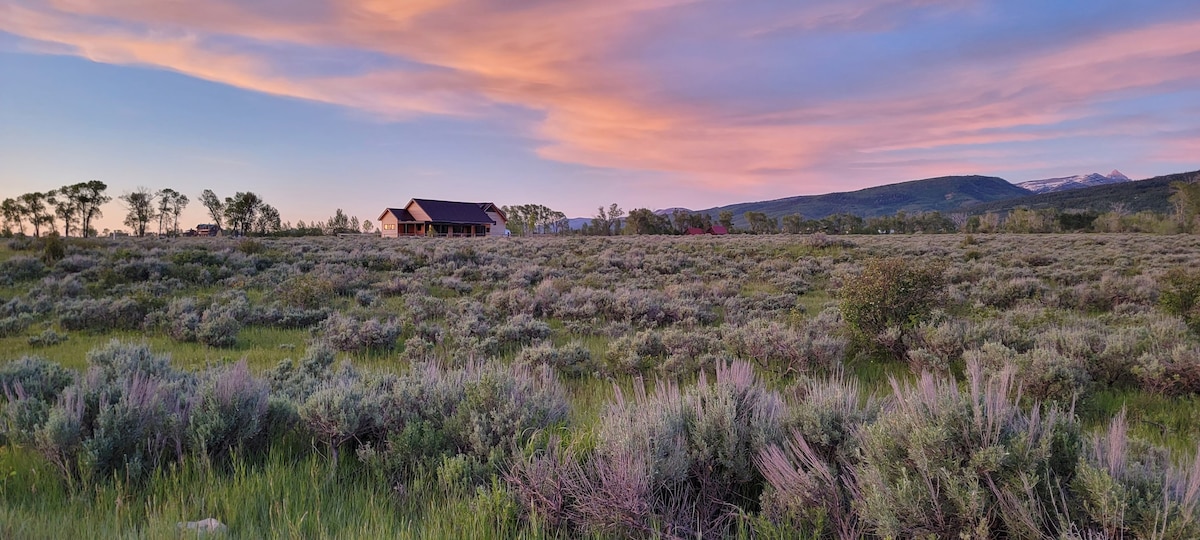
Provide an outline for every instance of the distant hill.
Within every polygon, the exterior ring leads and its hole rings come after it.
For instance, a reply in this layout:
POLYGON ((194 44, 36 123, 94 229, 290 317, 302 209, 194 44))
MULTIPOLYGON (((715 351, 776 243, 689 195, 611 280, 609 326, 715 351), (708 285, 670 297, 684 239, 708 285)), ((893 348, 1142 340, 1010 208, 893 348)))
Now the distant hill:
POLYGON ((1138 212, 1146 210, 1165 213, 1171 211, 1172 206, 1169 200, 1171 183, 1177 181, 1188 181, 1200 175, 1200 171, 1196 171, 1156 177, 1148 179, 1031 195, 1023 197, 977 204, 966 208, 967 213, 981 214, 989 211, 1003 213, 1022 207, 1033 209, 1054 208, 1064 211, 1068 210, 1105 212, 1111 209, 1114 203, 1121 203, 1127 211, 1138 212))
POLYGON ((735 225, 745 226, 744 213, 750 211, 762 212, 773 218, 799 213, 806 219, 819 219, 835 214, 848 213, 864 217, 888 215, 903 211, 911 213, 928 211, 953 212, 972 205, 1030 195, 1030 192, 998 177, 978 176, 948 176, 873 187, 851 192, 809 196, 799 196, 767 201, 735 204, 699 211, 717 217, 721 211, 733 211, 735 225))
POLYGON ((1108 175, 1102 175, 1098 173, 1065 177, 1036 180, 1018 183, 1018 186, 1035 193, 1045 193, 1063 191, 1103 185, 1127 182, 1133 181, 1118 170, 1114 170, 1108 175))

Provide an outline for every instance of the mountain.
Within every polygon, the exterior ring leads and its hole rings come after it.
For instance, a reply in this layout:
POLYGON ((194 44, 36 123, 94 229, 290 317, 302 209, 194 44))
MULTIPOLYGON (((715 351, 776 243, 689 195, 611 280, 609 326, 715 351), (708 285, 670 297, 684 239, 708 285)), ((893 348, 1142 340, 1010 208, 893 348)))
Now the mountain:
POLYGON ((692 211, 686 208, 678 207, 672 207, 652 211, 657 215, 667 216, 671 216, 677 211, 685 213, 692 213, 692 211))
POLYGON ((1133 181, 1118 170, 1114 170, 1107 176, 1096 173, 1067 177, 1053 178, 1023 182, 1016 185, 1035 193, 1045 193, 1063 191, 1133 181))
POLYGON ((870 218, 904 211, 910 213, 930 211, 953 212, 970 205, 1030 195, 1032 193, 999 177, 977 176, 948 176, 873 187, 851 192, 809 196, 799 196, 767 201, 741 203, 698 211, 710 215, 715 219, 721 211, 732 211, 735 225, 746 226, 744 213, 750 211, 762 212, 773 218, 799 213, 806 219, 818 219, 836 214, 847 213, 870 218))
POLYGON ((1169 199, 1171 194, 1170 183, 1178 181, 1191 181, 1200 177, 1200 170, 1156 177, 1143 180, 1123 182, 1037 194, 1005 200, 994 201, 970 206, 964 210, 974 215, 989 212, 1005 213, 1020 207, 1032 209, 1055 208, 1061 211, 1090 211, 1103 212, 1111 210, 1114 204, 1119 204, 1128 212, 1151 211, 1165 213, 1173 211, 1169 199))

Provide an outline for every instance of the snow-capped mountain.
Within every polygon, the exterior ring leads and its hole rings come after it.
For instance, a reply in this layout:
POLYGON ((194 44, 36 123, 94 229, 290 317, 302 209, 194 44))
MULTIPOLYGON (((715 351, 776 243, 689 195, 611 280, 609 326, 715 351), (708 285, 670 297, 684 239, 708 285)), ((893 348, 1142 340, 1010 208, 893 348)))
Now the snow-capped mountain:
POLYGON ((1113 170, 1108 176, 1097 173, 1067 177, 1063 177, 1028 181, 1016 184, 1018 186, 1035 193, 1044 193, 1070 190, 1108 184, 1127 182, 1132 180, 1117 170, 1113 170))

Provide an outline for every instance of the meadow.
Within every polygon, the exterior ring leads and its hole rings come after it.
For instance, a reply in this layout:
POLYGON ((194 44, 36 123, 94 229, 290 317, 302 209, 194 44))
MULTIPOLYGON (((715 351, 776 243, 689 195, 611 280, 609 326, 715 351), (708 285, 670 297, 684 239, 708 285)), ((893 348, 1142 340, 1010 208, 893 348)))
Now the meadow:
POLYGON ((1194 538, 1200 536, 1200 337, 1200 237, 1132 234, 817 236, 563 237, 492 239, 10 239, 0 246, 0 536, 8 538, 187 538, 179 523, 216 517, 232 538, 510 537, 973 538, 1194 538))

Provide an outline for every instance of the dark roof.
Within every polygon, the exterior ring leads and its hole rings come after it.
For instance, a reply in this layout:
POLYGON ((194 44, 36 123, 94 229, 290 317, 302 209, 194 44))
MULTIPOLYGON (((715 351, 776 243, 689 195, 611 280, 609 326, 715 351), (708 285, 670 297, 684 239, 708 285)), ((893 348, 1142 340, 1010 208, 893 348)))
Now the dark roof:
POLYGON ((490 202, 484 203, 479 203, 480 207, 486 212, 494 212, 500 216, 503 220, 507 221, 507 218, 505 214, 501 209, 501 208, 490 202))
POLYGON ((416 204, 429 215, 431 222, 442 223, 471 224, 496 224, 477 203, 432 200, 424 199, 413 199, 412 203, 416 204))
POLYGON ((411 214, 406 209, 388 208, 377 218, 381 221, 386 215, 390 213, 396 217, 399 222, 410 222, 415 221, 411 214))

